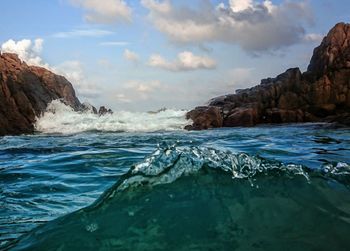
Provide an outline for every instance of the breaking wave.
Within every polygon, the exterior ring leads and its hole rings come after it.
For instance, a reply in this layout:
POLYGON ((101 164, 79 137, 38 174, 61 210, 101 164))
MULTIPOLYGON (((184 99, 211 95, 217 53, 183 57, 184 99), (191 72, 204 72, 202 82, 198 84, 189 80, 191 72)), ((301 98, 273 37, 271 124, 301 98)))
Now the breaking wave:
POLYGON ((300 165, 288 164, 242 153, 236 154, 211 148, 164 146, 159 147, 155 152, 136 165, 92 205, 57 219, 37 228, 10 245, 15 250, 138 250, 188 250, 190 246, 195 250, 234 250, 239 247, 243 250, 254 250, 250 247, 260 247, 256 250, 341 250, 349 245, 348 232, 350 225, 350 198, 349 184, 350 166, 346 163, 338 163, 328 164, 315 170, 300 165), (329 238, 320 238, 325 232, 329 238))
POLYGON ((176 110, 168 109, 153 113, 141 112, 135 112, 119 111, 101 116, 94 114, 89 111, 83 112, 77 112, 57 99, 49 104, 45 113, 37 119, 35 126, 36 130, 43 133, 54 133, 71 134, 89 131, 122 132, 143 132, 166 131, 181 130, 191 122, 185 118, 186 110, 176 110))

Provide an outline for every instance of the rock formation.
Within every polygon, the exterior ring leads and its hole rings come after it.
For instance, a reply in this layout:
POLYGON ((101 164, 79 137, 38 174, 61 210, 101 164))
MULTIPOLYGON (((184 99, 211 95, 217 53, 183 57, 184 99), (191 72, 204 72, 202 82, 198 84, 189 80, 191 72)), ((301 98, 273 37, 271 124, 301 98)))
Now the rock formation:
POLYGON ((193 124, 186 129, 198 130, 219 127, 250 126, 265 123, 287 123, 328 121, 350 125, 350 24, 338 23, 323 40, 320 46, 315 49, 307 71, 303 73, 297 68, 290 69, 274 78, 263 79, 259 85, 248 89, 239 90, 234 94, 218 97, 211 100, 208 106, 195 108, 187 114, 187 118, 193 120, 193 124))
POLYGON ((113 111, 111 109, 107 109, 105 106, 101 106, 99 109, 98 114, 101 116, 109 114, 113 114, 113 111))
POLYGON ((44 112, 47 106, 52 100, 59 99, 77 110, 82 106, 76 95, 71 83, 62 76, 57 75, 41 67, 29 66, 20 60, 16 54, 4 53, 0 55, 0 135, 13 135, 25 133, 30 133, 34 132, 34 123, 37 116, 44 112))

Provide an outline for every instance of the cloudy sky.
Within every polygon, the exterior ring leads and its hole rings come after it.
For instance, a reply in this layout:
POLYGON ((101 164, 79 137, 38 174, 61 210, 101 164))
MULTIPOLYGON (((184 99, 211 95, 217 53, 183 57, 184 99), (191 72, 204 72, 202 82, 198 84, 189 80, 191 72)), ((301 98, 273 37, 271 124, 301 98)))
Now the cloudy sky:
POLYGON ((46 67, 55 72, 66 76, 73 84, 81 101, 87 101, 95 105, 107 105, 116 110, 153 110, 163 107, 187 109, 204 103, 213 97, 258 84, 261 78, 272 77, 291 67, 298 67, 305 70, 314 48, 331 27, 338 22, 350 22, 350 1, 344 0, 181 0, 52 0, 2 0, 0 20, 0 43, 2 52, 16 52, 29 64, 46 67))

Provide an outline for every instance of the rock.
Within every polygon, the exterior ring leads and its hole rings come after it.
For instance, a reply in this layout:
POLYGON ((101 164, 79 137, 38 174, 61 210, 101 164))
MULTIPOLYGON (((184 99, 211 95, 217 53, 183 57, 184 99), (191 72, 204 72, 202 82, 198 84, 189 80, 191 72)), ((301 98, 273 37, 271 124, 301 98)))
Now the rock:
POLYGON ((191 119, 194 123, 190 126, 187 126, 186 129, 191 130, 200 130, 212 128, 221 127, 223 126, 223 120, 220 109, 216 107, 212 106, 207 106, 209 107, 198 107, 188 113, 187 114, 187 119, 191 119))
POLYGON ((257 123, 258 119, 258 114, 257 109, 251 108, 238 107, 233 110, 225 119, 223 123, 224 128, 225 127, 244 126, 253 126, 257 123))
POLYGON ((85 112, 89 112, 94 114, 98 114, 97 110, 94 106, 87 102, 84 102, 79 110, 82 112, 87 113, 85 112))
POLYGON ((198 107, 188 113, 188 117, 194 121, 193 125, 186 128, 191 129, 204 129, 216 127, 253 126, 257 124, 268 123, 292 123, 325 121, 347 123, 350 112, 350 24, 339 23, 333 28, 323 40, 320 46, 315 49, 307 71, 302 74, 298 67, 290 69, 274 78, 268 78, 261 80, 260 85, 246 89, 237 90, 235 94, 230 94, 211 99, 208 106, 198 107), (223 120, 218 123, 217 117, 223 120))
POLYGON ((328 117, 323 121, 325 122, 334 123, 338 125, 349 126, 350 126, 350 113, 346 113, 342 114, 328 117))
POLYGON ((105 106, 101 106, 99 109, 98 114, 101 116, 108 114, 113 114, 113 111, 111 109, 107 109, 105 106))
POLYGON ((48 104, 53 100, 60 99, 75 109, 79 109, 81 105, 70 82, 63 77, 55 74, 43 68, 28 65, 20 60, 16 54, 4 53, 0 55, 0 135, 14 135, 34 132, 34 124, 36 117, 40 116, 45 110, 48 104))
POLYGON ((332 28, 328 34, 323 40, 320 46, 315 49, 308 68, 308 72, 311 72, 316 78, 320 78, 321 76, 338 69, 350 68, 349 61, 350 63, 350 24, 339 23, 332 28))

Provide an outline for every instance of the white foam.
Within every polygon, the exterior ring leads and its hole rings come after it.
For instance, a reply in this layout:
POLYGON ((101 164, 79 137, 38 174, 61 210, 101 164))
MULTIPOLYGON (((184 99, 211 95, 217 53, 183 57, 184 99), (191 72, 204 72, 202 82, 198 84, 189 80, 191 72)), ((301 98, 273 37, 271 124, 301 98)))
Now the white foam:
POLYGON ((147 132, 177 130, 182 130, 187 125, 192 121, 186 120, 185 115, 187 111, 181 110, 173 110, 169 109, 155 113, 137 112, 130 112, 124 111, 116 112, 102 116, 97 115, 90 112, 75 112, 71 107, 67 106, 58 100, 54 100, 49 104, 45 113, 41 117, 37 119, 35 126, 36 130, 43 133, 53 133, 72 134, 87 131, 103 131, 118 132, 122 131, 127 132, 147 132))

